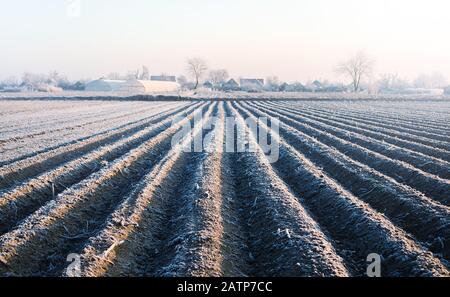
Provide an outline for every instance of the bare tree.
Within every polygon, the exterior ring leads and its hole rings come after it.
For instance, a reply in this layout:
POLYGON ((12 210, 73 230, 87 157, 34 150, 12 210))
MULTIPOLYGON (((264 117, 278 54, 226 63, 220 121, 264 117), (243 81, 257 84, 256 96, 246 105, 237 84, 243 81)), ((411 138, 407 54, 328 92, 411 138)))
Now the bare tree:
POLYGON ((211 70, 209 73, 209 79, 214 86, 217 86, 225 82, 229 77, 228 71, 224 69, 220 69, 216 70, 211 70))
POLYGON ((132 70, 133 71, 128 71, 127 76, 126 74, 126 79, 129 80, 135 80, 139 79, 139 73, 140 73, 139 69, 138 69, 134 71, 132 70))
POLYGON ((203 59, 199 58, 192 58, 187 60, 187 70, 192 77, 194 78, 195 82, 194 90, 195 89, 197 89, 200 80, 203 76, 207 70, 207 66, 205 61, 203 59))
POLYGON ((142 72, 140 76, 140 79, 143 80, 149 80, 150 78, 149 70, 148 67, 144 66, 142 68, 142 72))
POLYGON ((264 88, 268 91, 278 91, 279 88, 281 84, 279 78, 276 76, 270 76, 265 79, 265 84, 264 88))
POLYGON ((399 74, 393 74, 387 73, 381 75, 379 80, 376 82, 376 86, 378 90, 382 92, 385 91, 399 90, 403 90, 409 87, 410 87, 410 83, 406 80, 402 79, 397 75, 399 74))
POLYGON ((351 78, 354 92, 358 92, 360 88, 361 81, 364 76, 370 76, 373 70, 374 61, 363 51, 359 51, 358 53, 346 61, 341 63, 337 66, 336 71, 350 78, 351 78))
POLYGON ((417 88, 443 88, 448 85, 445 76, 438 72, 436 72, 429 75, 425 74, 422 74, 417 77, 414 82, 414 86, 417 88))
POLYGON ((19 84, 19 80, 18 78, 14 76, 9 76, 11 77, 8 77, 1 82, 0 81, 0 85, 7 86, 18 86, 19 84))
POLYGON ((184 89, 188 89, 188 79, 183 75, 181 75, 177 77, 176 80, 183 90, 184 89))
POLYGON ((46 78, 45 76, 41 74, 37 74, 28 72, 25 72, 22 77, 22 82, 28 85, 34 85, 45 82, 46 78))

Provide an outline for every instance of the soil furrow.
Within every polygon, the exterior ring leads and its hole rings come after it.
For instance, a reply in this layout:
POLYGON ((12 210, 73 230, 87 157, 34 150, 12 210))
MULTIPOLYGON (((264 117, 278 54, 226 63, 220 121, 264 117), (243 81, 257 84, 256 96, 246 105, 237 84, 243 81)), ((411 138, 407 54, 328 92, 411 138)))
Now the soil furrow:
MULTIPOLYGON (((57 275, 61 273, 65 263, 65 257, 70 253, 77 252, 88 238, 102 229, 107 217, 134 186, 166 151, 170 150, 172 136, 179 130, 179 124, 192 118, 193 114, 190 116, 127 154, 80 183, 66 190, 29 217, 14 230, 0 237, 0 259, 3 264, 0 268, 0 274, 7 275, 57 275)), ((196 112, 202 111, 200 107, 196 112)))
POLYGON ((0 191, 4 191, 7 188, 19 184, 25 180, 35 176, 47 170, 74 159, 92 151, 99 147, 118 141, 123 138, 144 129, 150 125, 157 123, 177 113, 182 112, 187 107, 183 106, 175 109, 152 116, 145 120, 127 124, 123 127, 93 136, 81 141, 69 144, 47 152, 39 153, 32 157, 22 160, 0 167, 0 191))
MULTIPOLYGON (((254 135, 247 131, 247 141, 255 148, 257 152, 234 153, 236 176, 240 177, 236 182, 237 198, 241 206, 240 215, 243 222, 250 253, 251 276, 344 276, 349 274, 340 256, 336 254, 332 241, 324 234, 319 226, 310 216, 290 190, 275 173, 256 142, 254 135)), ((234 116, 239 125, 244 126, 243 119, 229 102, 227 106, 228 115, 234 116)))
MULTIPOLYGON (((394 114, 386 115, 382 112, 380 110, 376 109, 370 113, 364 111, 352 109, 349 111, 342 111, 338 106, 337 110, 339 113, 343 113, 351 116, 355 115, 377 121, 382 121, 391 123, 395 123, 397 126, 414 130, 425 131, 434 133, 438 135, 445 135, 448 140, 450 129, 445 125, 441 125, 443 123, 435 122, 428 117, 427 120, 423 120, 423 116, 421 117, 414 117, 409 114, 406 116, 402 116, 398 113, 394 114)), ((330 109, 334 111, 337 109, 330 109)))
MULTIPOLYGON (((133 134, 127 138, 123 138, 116 142, 96 149, 96 150, 70 162, 64 164, 27 181, 22 185, 11 189, 0 196, 0 235, 13 227, 22 219, 33 212, 44 203, 52 199, 64 190, 79 182, 121 156, 157 135, 170 127, 173 117, 170 117, 133 134)), ((175 116, 189 113, 195 106, 182 111, 175 116)))
MULTIPOLYGON (((387 177, 360 163, 354 161, 343 154, 321 143, 308 135, 299 132, 286 125, 281 124, 280 131, 284 140, 325 172, 329 176, 338 182, 347 190, 360 199, 366 202, 377 211, 384 214, 397 225, 417 238, 432 251, 447 260, 450 260, 450 208, 437 203, 411 188, 400 184, 391 178, 387 177)), ((256 116, 270 117, 269 114, 249 108, 245 109, 256 116)), ((246 107, 246 103, 242 103, 242 107, 246 107)))
MULTIPOLYGON (((302 205, 306 205, 320 225, 326 228, 333 238, 346 247, 346 252, 354 253, 351 258, 362 262, 353 263, 356 275, 362 275, 366 267, 363 263, 370 253, 377 253, 383 257, 382 266, 383 276, 397 276, 402 275, 429 276, 450 275, 450 273, 444 265, 428 251, 419 244, 413 241, 409 235, 402 230, 396 227, 382 215, 344 189, 309 160, 285 142, 283 138, 275 137, 280 142, 280 159, 273 164, 279 174, 301 198, 302 205)), ((241 112, 247 116, 252 115, 238 106, 241 112)))
MULTIPOLYGON (((428 146, 439 148, 448 151, 450 148, 450 140, 444 140, 438 139, 440 135, 434 135, 431 137, 425 137, 422 135, 414 134, 407 130, 403 129, 399 131, 398 127, 377 122, 370 121, 365 118, 361 118, 353 116, 347 116, 320 109, 302 108, 302 112, 311 115, 319 116, 323 118, 341 121, 344 123, 354 126, 358 128, 362 128, 376 132, 381 132, 384 134, 412 142, 416 142, 428 146)), ((287 106, 277 104, 273 102, 265 102, 267 106, 276 109, 280 108, 287 109, 293 112, 297 113, 287 106)))
POLYGON ((450 137, 446 136, 441 133, 429 131, 427 128, 421 127, 418 125, 408 128, 398 124, 393 120, 388 121, 376 118, 371 116, 371 115, 368 111, 363 115, 357 115, 352 113, 348 113, 343 111, 334 110, 330 110, 322 108, 307 107, 306 110, 313 112, 318 112, 324 114, 330 115, 341 118, 340 117, 353 121, 360 123, 368 124, 384 128, 390 130, 394 131, 400 135, 407 135, 412 138, 419 137, 425 140, 437 141, 442 142, 442 145, 449 144, 450 142, 450 137))
MULTIPOLYGON (((120 123, 116 126, 113 125, 109 126, 106 122, 99 131, 94 131, 90 134, 84 135, 78 135, 74 138, 68 139, 63 139, 62 142, 53 143, 49 143, 43 146, 34 147, 34 151, 30 152, 21 153, 13 150, 14 152, 11 157, 5 157, 0 160, 0 168, 4 166, 25 160, 36 156, 42 154, 50 152, 54 150, 60 149, 70 145, 76 144, 97 137, 123 129, 129 126, 137 125, 155 117, 160 116, 166 113, 176 110, 182 110, 183 105, 175 106, 166 110, 162 110, 156 113, 140 119, 135 120, 131 120, 127 122, 120 123)), ((28 143, 24 143, 23 148, 34 144, 31 138, 28 143)), ((7 152, 4 148, 2 151, 7 152)))
MULTIPOLYGON (((74 115, 71 115, 63 113, 53 115, 45 118, 41 121, 31 121, 26 125, 21 121, 15 125, 7 128, 10 130, 2 129, 1 128, 0 133, 5 134, 12 132, 16 133, 20 137, 27 137, 25 136, 33 137, 34 134, 38 135, 43 132, 44 128, 50 127, 49 133, 64 129, 70 129, 77 126, 89 124, 94 119, 97 121, 102 121, 111 120, 122 117, 126 117, 129 115, 139 115, 137 114, 148 112, 149 108, 142 110, 137 110, 130 106, 130 109, 126 109, 122 106, 114 106, 110 109, 104 109, 92 111, 76 111, 74 115), (22 135, 22 132, 30 134, 22 135)), ((170 103, 160 104, 152 107, 153 109, 171 105, 170 103)), ((0 144, 9 139, 2 138, 0 144)))
POLYGON ((300 123, 285 116, 279 113, 264 109, 260 109, 270 115, 278 117, 289 126, 300 132, 312 137, 324 144, 336 149, 345 155, 374 169, 392 178, 398 182, 405 184, 425 194, 435 200, 449 206, 449 197, 447 194, 450 190, 450 182, 437 176, 428 173, 414 167, 407 163, 397 160, 389 158, 379 153, 369 150, 366 148, 317 129, 300 123))
MULTIPOLYGON (((59 132, 64 131, 68 131, 74 134, 76 129, 83 129, 88 126, 95 126, 96 124, 106 122, 106 121, 111 122, 115 120, 124 119, 137 116, 141 114, 145 114, 157 108, 170 108, 170 104, 164 104, 160 106, 154 106, 141 110, 130 112, 123 112, 122 110, 120 115, 115 115, 110 113, 106 113, 105 117, 101 115, 97 114, 86 116, 87 121, 83 121, 80 123, 75 123, 70 119, 65 119, 69 126, 65 126, 61 123, 55 122, 51 122, 51 128, 42 130, 42 126, 37 125, 41 131, 38 131, 31 133, 28 132, 33 129, 30 127, 25 127, 26 132, 27 134, 22 134, 16 129, 9 131, 2 131, 3 136, 7 135, 8 132, 12 132, 14 136, 9 138, 4 138, 0 139, 0 148, 4 146, 6 143, 13 142, 16 144, 23 141, 31 138, 39 140, 39 136, 45 135, 46 137, 59 132)), ((61 137, 60 133, 55 136, 61 137)))
MULTIPOLYGON (((447 150, 422 144, 416 142, 399 139, 398 137, 393 137, 378 129, 380 131, 373 131, 366 128, 367 125, 355 127, 347 121, 341 119, 337 120, 326 117, 320 116, 314 113, 306 112, 304 110, 298 111, 292 111, 291 109, 278 107, 277 111, 284 111, 296 115, 317 121, 338 128, 355 133, 358 135, 362 135, 366 137, 370 140, 373 139, 384 142, 388 145, 391 144, 400 148, 404 148, 415 152, 419 152, 425 156, 433 157, 446 162, 450 161, 450 154, 447 150)), ((266 106, 265 102, 260 104, 266 106)))
MULTIPOLYGON (((178 210, 169 208, 170 204, 175 202, 182 195, 184 183, 188 184, 190 180, 185 179, 193 175, 191 163, 195 154, 182 152, 184 148, 191 144, 191 138, 188 137, 168 151, 146 176, 138 183, 134 189, 115 210, 108 218, 104 228, 94 237, 90 238, 81 253, 82 265, 82 275, 91 276, 107 275, 112 276, 125 275, 141 276, 148 273, 153 254, 159 254, 158 247, 162 246, 165 232, 170 228, 170 221, 171 215, 178 210)), ((207 118, 212 111, 212 104, 205 114, 207 118)), ((194 128, 192 135, 196 135, 200 130, 194 128)), ((66 270, 65 274, 70 276, 70 271, 66 270)))

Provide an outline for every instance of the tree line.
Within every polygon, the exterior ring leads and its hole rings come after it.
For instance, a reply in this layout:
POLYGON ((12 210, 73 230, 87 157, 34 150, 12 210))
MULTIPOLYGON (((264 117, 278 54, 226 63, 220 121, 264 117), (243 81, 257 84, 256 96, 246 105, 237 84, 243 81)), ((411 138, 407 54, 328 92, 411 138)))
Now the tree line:
MULTIPOLYGON (((375 64, 375 60, 364 51, 360 51, 335 66, 335 72, 343 77, 346 82, 340 85, 345 85, 345 89, 355 92, 359 92, 365 90, 375 89, 383 91, 393 92, 410 88, 421 88, 426 89, 441 88, 445 88, 449 85, 446 79, 441 73, 422 74, 412 81, 404 80, 396 74, 389 73, 380 75, 376 80, 373 73, 375 64)), ((231 77, 226 69, 210 69, 204 59, 199 57, 186 59, 186 71, 187 77, 181 74, 176 80, 185 88, 197 90, 203 81, 207 81, 214 88, 222 85, 231 77)), ((23 74, 20 80, 15 77, 10 77, 0 82, 0 90, 9 87, 28 87, 32 88, 42 84, 46 84, 68 90, 82 90, 87 80, 70 81, 66 76, 60 74, 56 71, 52 71, 47 74, 38 74, 27 72, 23 74)), ((146 80, 150 79, 150 72, 148 66, 143 66, 142 69, 132 70, 123 75, 116 72, 111 73, 101 78, 116 80, 130 80, 135 79, 146 80)), ((284 91, 288 84, 279 80, 277 76, 265 77, 265 89, 273 91, 284 91)), ((332 84, 325 81, 321 82, 317 80, 308 84, 315 86, 332 84)), ((297 82, 290 85, 292 86, 303 86, 301 83, 297 82)), ((165 78, 166 74, 162 73, 159 78, 165 78)), ((295 88, 295 90, 302 90, 301 87, 295 88)), ((337 90, 335 88, 324 90, 337 90)))

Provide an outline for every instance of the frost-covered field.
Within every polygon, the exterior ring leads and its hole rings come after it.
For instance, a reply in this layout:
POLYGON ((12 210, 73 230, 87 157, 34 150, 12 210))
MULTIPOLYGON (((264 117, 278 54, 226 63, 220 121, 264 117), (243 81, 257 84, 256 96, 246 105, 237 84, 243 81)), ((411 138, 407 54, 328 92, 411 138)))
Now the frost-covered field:
MULTIPOLYGON (((50 100, 46 101, 0 100, 0 276, 27 275, 50 276, 71 275, 66 256, 73 253, 81 255, 81 276, 363 276, 366 272, 368 255, 374 253, 382 255, 382 276, 450 276, 450 102, 443 100, 426 101, 340 100, 251 100, 155 102, 50 100), (224 148, 225 117, 234 117, 238 122, 250 117, 277 117, 281 123, 279 134, 273 133, 272 126, 259 126, 279 142, 280 155, 277 162, 271 164, 261 149, 246 153, 215 152, 185 153, 170 143, 174 135, 200 111, 206 119, 214 116, 213 135, 208 145, 224 148), (178 115, 184 119, 175 126, 171 122, 178 115)), ((194 128, 194 134, 211 132, 194 128)))
MULTIPOLYGON (((122 98, 130 96, 141 95, 143 94, 140 94, 124 92, 103 92, 81 91, 64 91, 62 92, 56 92, 52 93, 46 92, 0 92, 0 99, 22 99, 45 98, 53 99, 64 98, 82 98, 105 97, 115 97, 122 98)), ((156 93, 146 93, 147 95, 152 96, 162 95, 163 96, 179 96, 180 92, 160 92, 156 93)))
POLYGON ((76 91, 68 91, 53 93, 25 92, 17 93, 0 93, 0 98, 7 99, 27 99, 40 98, 59 99, 84 98, 92 100, 92 98, 100 99, 103 98, 120 100, 128 97, 139 96, 155 97, 157 96, 170 97, 190 99, 257 99, 279 100, 286 99, 339 99, 343 100, 352 99, 363 99, 370 100, 374 99, 391 100, 397 100, 401 99, 405 100, 428 99, 434 100, 439 99, 445 99, 450 100, 450 95, 407 94, 409 95, 388 94, 342 93, 332 93, 292 92, 270 92, 250 93, 241 91, 235 92, 212 91, 207 89, 202 88, 194 91, 165 92, 140 94, 119 92, 98 92, 76 91))

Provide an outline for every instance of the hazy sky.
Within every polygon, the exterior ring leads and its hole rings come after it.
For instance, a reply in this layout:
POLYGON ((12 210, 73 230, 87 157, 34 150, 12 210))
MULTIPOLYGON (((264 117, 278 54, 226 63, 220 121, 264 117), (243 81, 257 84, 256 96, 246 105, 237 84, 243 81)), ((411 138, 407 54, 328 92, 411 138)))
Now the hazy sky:
POLYGON ((146 64, 152 73, 158 74, 162 72, 180 74, 184 73, 186 57, 202 56, 212 68, 227 68, 232 76, 264 76, 277 75, 283 80, 335 79, 334 65, 360 49, 364 49, 376 59, 376 72, 381 73, 397 73, 404 78, 414 78, 417 74, 439 71, 450 79, 450 2, 443 0, 339 0, 159 0, 79 0, 81 14, 77 15, 76 0, 2 0, 0 11, 0 79, 12 75, 20 76, 25 71, 46 73, 55 68, 72 79, 95 78, 111 72, 126 72, 146 64))

